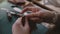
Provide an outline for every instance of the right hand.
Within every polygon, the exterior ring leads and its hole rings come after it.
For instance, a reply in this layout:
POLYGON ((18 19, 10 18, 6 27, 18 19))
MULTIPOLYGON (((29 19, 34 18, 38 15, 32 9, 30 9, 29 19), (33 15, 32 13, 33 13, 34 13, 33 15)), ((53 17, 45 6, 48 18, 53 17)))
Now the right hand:
POLYGON ((31 11, 33 13, 41 11, 40 10, 40 8, 35 7, 31 6, 30 7, 26 7, 22 10, 21 14, 25 13, 23 12, 31 11))
POLYGON ((34 21, 35 22, 53 22, 53 17, 54 19, 55 15, 53 12, 47 11, 38 11, 40 12, 33 13, 26 15, 29 19, 34 21))
POLYGON ((53 12, 46 10, 41 11, 41 9, 36 7, 27 7, 24 9, 23 10, 21 13, 23 13, 27 11, 31 11, 32 13, 28 15, 26 15, 28 18, 36 22, 43 21, 44 19, 53 18, 54 16, 53 12))
POLYGON ((31 14, 30 15, 27 15, 28 18, 34 21, 39 21, 41 19, 37 18, 38 17, 37 14, 38 12, 40 13, 39 11, 40 11, 40 8, 34 7, 33 6, 30 6, 30 7, 25 7, 22 11, 21 14, 22 14, 28 11, 31 11, 31 14), (37 17, 35 17, 36 15, 37 17), (34 15, 34 16, 33 16, 34 15))

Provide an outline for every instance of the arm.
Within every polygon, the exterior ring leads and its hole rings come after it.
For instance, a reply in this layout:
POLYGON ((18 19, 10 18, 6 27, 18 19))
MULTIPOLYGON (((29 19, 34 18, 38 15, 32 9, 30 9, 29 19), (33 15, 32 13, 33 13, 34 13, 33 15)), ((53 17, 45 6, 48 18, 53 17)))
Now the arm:
POLYGON ((52 30, 48 30, 47 33, 48 34, 57 34, 55 33, 60 34, 60 13, 57 13, 57 19, 55 23, 54 22, 55 26, 52 30))

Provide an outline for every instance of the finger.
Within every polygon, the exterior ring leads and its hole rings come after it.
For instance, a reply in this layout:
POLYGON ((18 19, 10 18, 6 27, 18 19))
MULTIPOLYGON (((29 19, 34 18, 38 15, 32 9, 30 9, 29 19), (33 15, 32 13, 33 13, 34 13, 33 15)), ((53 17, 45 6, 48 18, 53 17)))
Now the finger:
POLYGON ((27 11, 36 12, 40 10, 41 9, 39 9, 36 7, 27 7, 23 9, 21 13, 23 13, 27 11))
POLYGON ((38 13, 32 13, 25 16, 29 18, 32 17, 38 17, 38 13))
POLYGON ((23 27, 22 22, 22 17, 21 17, 17 19, 15 23, 17 25, 23 27))
POLYGON ((27 11, 28 11, 29 8, 27 7, 23 9, 21 13, 22 14, 27 11))
POLYGON ((25 17, 25 26, 28 27, 29 27, 29 25, 27 17, 25 17))
POLYGON ((41 10, 38 8, 34 7, 33 9, 32 7, 32 12, 39 12, 41 10))

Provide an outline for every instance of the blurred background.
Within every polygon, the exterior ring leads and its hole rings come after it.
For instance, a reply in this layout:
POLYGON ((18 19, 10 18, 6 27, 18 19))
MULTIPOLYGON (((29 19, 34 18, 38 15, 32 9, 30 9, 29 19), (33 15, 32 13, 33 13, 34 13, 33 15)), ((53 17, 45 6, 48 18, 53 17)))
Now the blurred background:
MULTIPOLYGON (((54 10, 59 11, 60 10, 59 6, 60 8, 60 0, 40 0, 42 1, 37 1, 40 3, 54 10)), ((0 8, 4 7, 8 7, 8 3, 7 0, 0 0, 0 8)))

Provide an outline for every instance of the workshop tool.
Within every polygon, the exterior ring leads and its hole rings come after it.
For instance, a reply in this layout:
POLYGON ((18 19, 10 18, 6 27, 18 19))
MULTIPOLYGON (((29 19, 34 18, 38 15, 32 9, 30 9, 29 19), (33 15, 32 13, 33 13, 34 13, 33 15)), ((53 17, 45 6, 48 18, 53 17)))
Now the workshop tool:
POLYGON ((26 0, 30 2, 31 2, 36 5, 47 10, 54 11, 54 10, 44 5, 42 5, 42 4, 37 2, 33 0, 26 0))
MULTIPOLYGON (((29 26, 32 31, 36 29, 37 29, 36 23, 35 23, 29 19, 28 20, 29 26)), ((25 24, 25 15, 22 19, 22 23, 24 27, 25 24)))
POLYGON ((11 23, 12 18, 12 14, 8 12, 7 13, 8 19, 11 23))
POLYGON ((25 3, 24 1, 21 2, 21 1, 16 1, 16 0, 13 0, 13 1, 10 0, 7 1, 13 4, 15 4, 15 5, 24 5, 25 3), (13 1, 14 1, 14 2, 13 1))
MULTIPOLYGON (((25 16, 31 13, 31 11, 28 11, 23 14, 18 13, 20 12, 16 13, 15 12, 8 10, 10 9, 2 8, 1 9, 6 11, 7 12, 8 20, 11 21, 13 15, 14 16, 18 17, 17 16, 19 17, 23 17, 22 19, 23 27, 25 23, 25 16)), ((32 21, 28 19, 29 25, 31 29, 31 30, 35 30, 37 27, 36 28, 36 23, 35 23, 32 21)))
MULTIPOLYGON (((44 5, 42 5, 42 4, 37 2, 33 0, 28 0, 26 1, 31 2, 36 5, 47 10, 54 11, 54 10, 44 5)), ((8 0, 8 2, 12 3, 18 6, 23 5, 25 5, 25 2, 22 2, 18 3, 20 2, 16 3, 12 2, 13 1, 8 0)))
POLYGON ((5 8, 1 8, 1 10, 3 10, 7 12, 7 16, 10 23, 11 22, 12 16, 10 12, 11 12, 9 9, 5 8))

